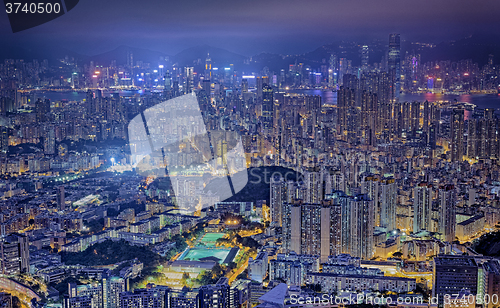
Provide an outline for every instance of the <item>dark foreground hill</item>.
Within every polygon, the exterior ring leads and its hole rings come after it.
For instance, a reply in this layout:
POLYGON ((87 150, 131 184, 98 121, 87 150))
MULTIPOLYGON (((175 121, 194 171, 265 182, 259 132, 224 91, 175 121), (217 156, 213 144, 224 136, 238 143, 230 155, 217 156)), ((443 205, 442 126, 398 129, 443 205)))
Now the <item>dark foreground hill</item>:
POLYGON ((270 180, 272 176, 280 174, 287 180, 295 180, 302 175, 296 172, 292 169, 274 166, 267 166, 265 167, 251 168, 247 170, 248 174, 248 182, 243 189, 232 197, 225 201, 250 202, 255 202, 258 200, 267 200, 268 205, 270 201, 270 180))
POLYGON ((494 256, 499 257, 500 255, 500 231, 496 231, 498 232, 489 233, 482 236, 481 237, 474 246, 474 250, 477 252, 482 254, 486 256, 494 256))

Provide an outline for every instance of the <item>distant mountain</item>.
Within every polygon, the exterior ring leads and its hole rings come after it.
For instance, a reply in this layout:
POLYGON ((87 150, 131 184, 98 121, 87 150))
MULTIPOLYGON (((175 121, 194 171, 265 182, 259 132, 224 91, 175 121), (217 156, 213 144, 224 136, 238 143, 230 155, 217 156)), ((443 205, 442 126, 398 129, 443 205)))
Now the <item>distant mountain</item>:
POLYGON ((26 61, 31 61, 35 59, 39 61, 46 59, 53 64, 59 61, 57 59, 62 59, 66 56, 74 58, 81 61, 85 61, 88 57, 68 49, 48 44, 42 45, 34 43, 29 45, 21 45, 17 43, 2 42, 2 46, 0 49, 0 59, 23 59, 26 61))
POLYGON ((172 61, 179 63, 180 66, 191 66, 199 60, 204 65, 206 58, 209 53, 212 63, 212 65, 216 67, 221 67, 228 66, 232 64, 236 66, 241 66, 246 58, 245 56, 234 53, 227 50, 206 45, 189 48, 184 50, 172 57, 172 61))
POLYGON ((156 51, 152 51, 147 49, 137 48, 126 46, 120 46, 107 52, 89 57, 89 60, 93 61, 97 64, 104 65, 108 65, 114 60, 116 60, 117 65, 124 65, 128 63, 128 58, 130 54, 132 54, 134 63, 138 61, 142 61, 146 63, 150 63, 152 65, 156 65, 160 63, 163 63, 165 58, 170 57, 165 53, 156 51))
MULTIPOLYGON (((226 67, 233 63, 235 69, 241 72, 259 71, 266 67, 272 72, 276 73, 294 63, 302 63, 316 69, 329 62, 330 54, 336 54, 338 59, 345 58, 352 61, 353 66, 360 66, 360 49, 363 44, 353 42, 341 41, 324 45, 304 54, 294 55, 285 55, 269 53, 262 53, 251 57, 249 64, 245 64, 247 57, 224 49, 206 45, 197 46, 186 49, 173 56, 169 56, 163 52, 125 46, 120 46, 107 52, 92 56, 83 55, 68 49, 50 44, 42 44, 38 43, 24 44, 13 42, 2 42, 2 48, 0 48, 0 59, 23 59, 27 61, 48 59, 50 63, 55 63, 66 56, 76 59, 78 63, 87 63, 91 61, 99 65, 108 65, 115 59, 118 65, 125 65, 128 61, 128 57, 132 52, 134 62, 141 61, 155 65, 162 63, 164 58, 169 57, 171 63, 176 63, 180 66, 192 66, 201 70, 209 53, 213 67, 226 67)), ((402 60, 406 52, 422 54, 422 62, 447 60, 456 61, 470 58, 481 66, 486 63, 490 54, 494 54, 495 62, 498 63, 500 58, 500 34, 492 35, 476 34, 469 37, 453 41, 439 43, 433 46, 407 41, 401 41, 401 54, 402 60)), ((386 53, 388 42, 379 40, 365 43, 369 46, 369 63, 380 62, 386 53)))
POLYGON ((454 41, 437 44, 435 48, 429 48, 422 52, 422 61, 437 61, 444 60, 457 61, 465 59, 471 59, 476 62, 481 66, 487 63, 489 54, 493 55, 496 63, 498 63, 500 58, 500 35, 498 34, 494 36, 482 34, 475 34, 469 37, 454 41))

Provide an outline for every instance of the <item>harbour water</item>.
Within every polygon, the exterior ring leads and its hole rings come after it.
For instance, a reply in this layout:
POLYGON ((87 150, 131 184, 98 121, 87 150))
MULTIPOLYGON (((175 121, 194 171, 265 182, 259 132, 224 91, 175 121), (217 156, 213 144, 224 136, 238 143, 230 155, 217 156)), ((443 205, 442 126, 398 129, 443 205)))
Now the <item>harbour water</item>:
MULTIPOLYGON (((482 109, 489 108, 500 110, 500 94, 470 94, 458 95, 440 94, 426 93, 424 94, 401 94, 400 101, 423 101, 427 100, 430 102, 442 101, 455 102, 463 102, 473 104, 482 109)), ((72 101, 77 101, 85 99, 87 93, 83 92, 74 92, 70 91, 66 92, 56 92, 49 91, 37 93, 36 97, 46 97, 53 101, 67 100, 72 101)), ((309 95, 318 95, 322 97, 323 104, 334 105, 337 103, 337 93, 327 90, 291 90, 287 93, 293 93, 309 95)), ((130 96, 136 94, 143 94, 136 91, 123 91, 119 92, 121 96, 130 96)))

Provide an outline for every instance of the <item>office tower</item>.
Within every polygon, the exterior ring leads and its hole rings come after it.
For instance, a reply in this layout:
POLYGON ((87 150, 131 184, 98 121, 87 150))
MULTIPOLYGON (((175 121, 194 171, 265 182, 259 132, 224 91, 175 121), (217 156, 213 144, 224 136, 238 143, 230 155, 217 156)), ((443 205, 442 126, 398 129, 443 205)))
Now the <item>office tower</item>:
POLYGON ((419 81, 420 67, 420 54, 413 54, 415 53, 409 54, 407 53, 405 59, 403 75, 404 75, 404 86, 403 84, 405 90, 410 90, 410 91, 418 89, 420 85, 419 81))
POLYGON ((25 236, 17 233, 13 233, 3 238, 0 242, 0 265, 1 273, 8 276, 13 275, 18 275, 22 273, 28 272, 30 267, 29 256, 29 239, 25 236))
POLYGON ((455 189, 453 185, 445 185, 439 187, 439 202, 440 206, 439 227, 439 232, 441 235, 443 240, 451 243, 451 242, 455 241, 456 215, 456 204, 455 189))
POLYGON ((58 208, 60 211, 64 211, 65 209, 65 190, 64 186, 58 186, 56 192, 57 202, 58 208))
POLYGON ((209 53, 207 53, 207 57, 205 63, 205 69, 204 76, 205 80, 211 80, 212 78, 212 66, 211 59, 209 53))
POLYGON ((432 186, 424 181, 414 188, 414 201, 413 206, 414 210, 413 227, 413 232, 416 233, 423 230, 431 231, 431 222, 432 200, 432 186))
POLYGON ((120 301, 120 308, 163 308, 169 306, 166 305, 168 298, 169 288, 165 286, 160 286, 148 285, 146 289, 136 289, 132 292, 122 292, 119 297, 120 301))
POLYGON ((270 186, 270 206, 271 224, 281 226, 282 222, 282 208, 284 203, 287 202, 287 190, 286 183, 281 176, 271 177, 270 186))
POLYGON ((369 49, 367 45, 363 45, 361 49, 361 69, 362 71, 366 71, 368 69, 369 55, 369 49))
POLYGON ((228 278, 223 277, 218 280, 216 284, 210 285, 200 286, 198 298, 199 302, 198 308, 230 308, 230 288, 228 284, 228 278))
POLYGON ((265 84, 264 83, 262 93, 263 91, 262 108, 262 122, 263 128, 265 132, 269 133, 273 127, 273 115, 274 107, 273 88, 267 84, 265 84))
POLYGON ((389 38, 388 61, 387 66, 389 75, 391 94, 390 93, 391 102, 395 102, 399 100, 400 86, 401 70, 400 47, 400 34, 390 34, 389 38))
POLYGON ((380 194, 379 198, 380 206, 380 227, 384 227, 388 231, 392 231, 396 229, 396 213, 397 191, 397 185, 394 178, 383 178, 380 183, 380 194))
POLYGON ((438 297, 438 307, 444 307, 444 296, 449 295, 451 299, 452 294, 458 294, 465 289, 475 296, 477 294, 478 278, 478 265, 473 257, 465 256, 443 255, 439 255, 433 259, 433 270, 432 297, 438 297))
POLYGON ((450 121, 451 135, 451 141, 450 145, 451 151, 451 161, 462 161, 463 153, 464 124, 464 109, 461 108, 453 109, 450 121))
POLYGON ((330 87, 334 87, 337 83, 337 59, 336 55, 332 54, 331 53, 329 61, 328 76, 328 86, 330 87))

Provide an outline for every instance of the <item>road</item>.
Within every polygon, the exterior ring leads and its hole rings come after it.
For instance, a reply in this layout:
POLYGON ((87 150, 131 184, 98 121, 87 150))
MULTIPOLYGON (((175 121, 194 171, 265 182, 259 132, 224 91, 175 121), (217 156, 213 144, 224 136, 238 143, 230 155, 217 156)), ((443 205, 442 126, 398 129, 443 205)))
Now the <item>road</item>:
POLYGON ((235 279, 236 281, 236 277, 240 274, 247 268, 248 264, 248 258, 243 265, 239 268, 236 271, 229 279, 229 284, 231 284, 235 279))

